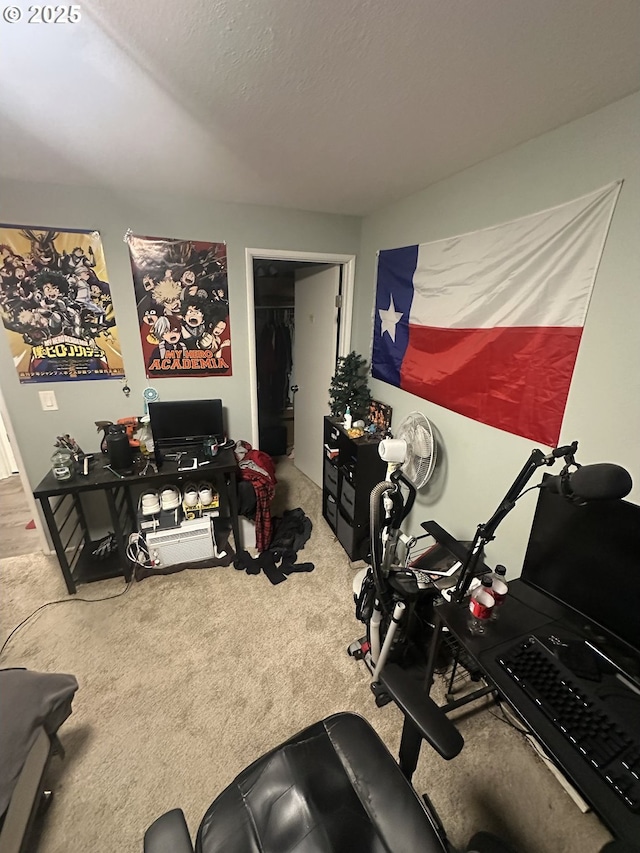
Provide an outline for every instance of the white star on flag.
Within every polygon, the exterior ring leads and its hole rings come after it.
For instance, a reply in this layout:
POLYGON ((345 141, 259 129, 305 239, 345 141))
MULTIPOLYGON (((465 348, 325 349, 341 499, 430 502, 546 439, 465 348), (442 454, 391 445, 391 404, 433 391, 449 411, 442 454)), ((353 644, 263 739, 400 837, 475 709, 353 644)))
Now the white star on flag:
POLYGON ((392 294, 391 294, 389 308, 385 310, 381 309, 378 311, 382 323, 381 336, 387 331, 391 338, 395 344, 396 326, 402 316, 402 312, 396 312, 392 294))

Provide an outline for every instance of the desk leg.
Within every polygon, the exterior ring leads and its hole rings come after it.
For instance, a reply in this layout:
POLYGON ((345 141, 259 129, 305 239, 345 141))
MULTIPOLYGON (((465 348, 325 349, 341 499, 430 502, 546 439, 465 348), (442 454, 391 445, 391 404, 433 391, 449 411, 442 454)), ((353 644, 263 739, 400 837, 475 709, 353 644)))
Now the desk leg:
POLYGON ((80 524, 85 542, 89 543, 91 538, 86 518, 79 493, 73 493, 72 498, 80 524))
POLYGON ((229 500, 232 528, 234 539, 235 551, 238 552, 241 546, 239 528, 237 490, 236 473, 233 471, 229 473, 229 478, 227 482, 227 495, 229 500))
POLYGON ((131 492, 131 484, 127 482, 121 485, 124 490, 126 506, 129 521, 131 524, 133 532, 137 529, 137 510, 134 504, 131 492))
MULTIPOLYGON (((425 687, 428 695, 434 683, 434 678, 435 664, 442 634, 442 622, 439 616, 437 605, 435 609, 434 632, 430 646, 425 679, 425 687)), ((448 700, 444 705, 440 706, 445 713, 449 712, 472 702, 488 694, 496 693, 496 688, 492 686, 486 686, 476 690, 457 700, 448 700)))
POLYGON ((132 573, 126 554, 126 547, 124 543, 124 533, 121 528, 117 510, 115 494, 113 488, 107 488, 105 491, 111 520, 113 527, 116 540, 119 558, 124 578, 128 583, 131 579, 132 573))
POLYGON ((428 696, 434 683, 434 677, 435 665, 440 644, 442 632, 442 622, 439 616, 437 605, 435 608, 434 631, 430 643, 425 678, 425 688, 428 696))
POLYGON ((54 515, 48 498, 43 496, 40 501, 48 528, 65 582, 69 594, 76 594, 77 590, 69 565, 56 523, 54 515))

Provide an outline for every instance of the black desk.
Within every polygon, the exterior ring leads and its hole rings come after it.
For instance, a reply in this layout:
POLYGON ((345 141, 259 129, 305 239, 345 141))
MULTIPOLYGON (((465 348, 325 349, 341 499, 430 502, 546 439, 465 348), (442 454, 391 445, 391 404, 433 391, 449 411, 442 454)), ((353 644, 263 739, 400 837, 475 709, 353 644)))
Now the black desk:
MULTIPOLYGON (((236 477, 237 463, 233 449, 220 450, 212 463, 192 471, 178 471, 176 461, 166 459, 157 474, 149 464, 144 472, 121 478, 103 467, 109 461, 103 453, 95 453, 88 476, 77 473, 73 479, 66 481, 57 481, 50 470, 34 491, 34 498, 39 499, 69 594, 76 593, 78 584, 122 576, 129 582, 133 573, 125 551, 129 533, 136 529, 136 510, 131 491, 132 487, 157 488, 166 483, 180 484, 191 481, 211 481, 220 495, 220 518, 230 520, 236 546, 240 540, 239 532, 236 477), (82 494, 102 492, 106 500, 110 524, 116 536, 117 552, 99 560, 91 557, 97 543, 92 539, 82 501, 82 494)), ((143 460, 138 460, 135 467, 142 472, 145 466, 143 460)))
MULTIPOLYGON (((435 632, 430 651, 427 678, 428 689, 432 686, 438 644, 443 626, 447 628, 462 650, 473 659, 490 685, 494 686, 557 765, 616 837, 631 844, 638 844, 640 837, 640 814, 627 808, 609 786, 565 739, 543 712, 512 679, 498 662, 498 657, 521 639, 534 636, 549 645, 552 636, 564 641, 585 639, 590 627, 579 623, 571 611, 517 579, 509 584, 509 593, 497 621, 488 625, 484 635, 472 636, 467 627, 468 601, 461 604, 441 602, 436 607, 435 632)), ((616 679, 615 694, 610 699, 617 715, 624 720, 628 730, 635 733, 640 744, 640 696, 616 679)), ((615 660, 617 650, 612 652, 610 645, 603 649, 601 642, 599 647, 615 660)))

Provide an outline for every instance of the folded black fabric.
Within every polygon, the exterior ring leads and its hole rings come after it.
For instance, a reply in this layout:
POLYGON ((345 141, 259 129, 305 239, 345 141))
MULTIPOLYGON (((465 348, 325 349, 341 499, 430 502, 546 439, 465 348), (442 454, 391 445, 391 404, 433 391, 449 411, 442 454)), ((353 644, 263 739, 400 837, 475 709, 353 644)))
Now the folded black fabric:
POLYGON ((234 567, 239 570, 244 570, 250 575, 258 575, 262 570, 273 585, 274 585, 286 580, 286 575, 276 568, 276 561, 273 554, 269 551, 263 552, 254 558, 246 551, 240 551, 234 563, 234 567))
POLYGON ((306 562, 304 563, 299 563, 291 565, 282 563, 280 567, 280 571, 287 575, 298 572, 310 572, 314 570, 315 566, 312 562, 306 562))
POLYGON ((301 563, 296 563, 297 554, 295 550, 290 549, 278 550, 271 549, 263 552, 254 558, 245 550, 239 551, 233 563, 234 567, 238 570, 244 570, 247 574, 256 575, 263 571, 270 582, 275 585, 285 581, 290 574, 300 572, 309 572, 314 570, 314 564, 309 562, 301 563))
POLYGON ((270 545, 270 550, 292 550, 296 552, 302 549, 310 537, 312 530, 312 523, 301 508, 284 511, 282 517, 273 518, 274 530, 270 545))
POLYGON ((258 564, 258 558, 254 558, 245 550, 239 550, 233 564, 236 570, 243 570, 247 572, 247 574, 255 575, 260 573, 261 568, 258 564))
POLYGON ((287 576, 278 568, 276 566, 276 562, 272 553, 268 551, 260 554, 261 566, 266 576, 273 585, 276 585, 286 580, 287 576))

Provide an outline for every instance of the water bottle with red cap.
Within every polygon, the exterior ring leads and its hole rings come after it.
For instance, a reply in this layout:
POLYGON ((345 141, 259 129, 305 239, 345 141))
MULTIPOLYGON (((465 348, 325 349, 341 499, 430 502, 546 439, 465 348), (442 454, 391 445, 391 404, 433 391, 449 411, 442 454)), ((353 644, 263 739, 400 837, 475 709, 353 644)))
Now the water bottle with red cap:
POLYGON ((489 574, 482 577, 480 586, 476 587, 471 594, 469 602, 469 614, 468 625, 470 633, 475 636, 484 634, 488 623, 495 605, 495 601, 491 591, 493 581, 489 574))

